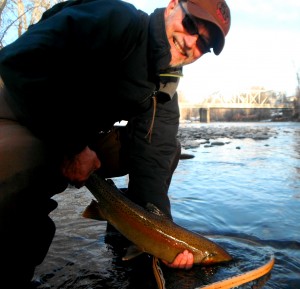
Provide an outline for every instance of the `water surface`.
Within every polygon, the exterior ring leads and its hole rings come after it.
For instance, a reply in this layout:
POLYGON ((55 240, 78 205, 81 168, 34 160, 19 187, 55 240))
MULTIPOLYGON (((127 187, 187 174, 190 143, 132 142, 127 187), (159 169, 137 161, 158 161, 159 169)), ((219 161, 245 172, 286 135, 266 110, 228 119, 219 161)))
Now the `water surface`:
MULTIPOLYGON (((254 258, 251 247, 235 240, 253 241, 275 255, 276 263, 263 288, 270 289, 300 289, 300 123, 223 123, 201 124, 197 123, 184 126, 200 127, 207 126, 213 130, 226 130, 233 127, 246 129, 270 130, 270 138, 258 140, 251 138, 223 138, 218 140, 223 141, 226 145, 207 147, 203 145, 185 150, 195 158, 180 161, 173 178, 169 193, 175 223, 207 236, 217 236, 216 242, 221 240, 239 260, 254 258)), ((124 253, 120 236, 106 233, 106 223, 82 218, 81 213, 93 197, 84 187, 79 190, 68 188, 65 192, 54 197, 59 203, 59 207, 51 214, 57 226, 57 232, 48 254, 42 265, 36 269, 35 279, 42 284, 37 288, 109 288, 128 289, 155 288, 151 267, 151 262, 149 256, 144 256, 135 261, 123 262, 120 257, 124 253)), ((195 268, 190 271, 172 270, 164 269, 169 282, 167 288, 193 289, 202 282, 211 282, 224 271, 231 271, 234 275, 242 265, 214 268, 195 268)), ((120 187, 126 185, 127 178, 119 178, 114 180, 120 187)), ((251 288, 250 284, 242 288, 251 288)))

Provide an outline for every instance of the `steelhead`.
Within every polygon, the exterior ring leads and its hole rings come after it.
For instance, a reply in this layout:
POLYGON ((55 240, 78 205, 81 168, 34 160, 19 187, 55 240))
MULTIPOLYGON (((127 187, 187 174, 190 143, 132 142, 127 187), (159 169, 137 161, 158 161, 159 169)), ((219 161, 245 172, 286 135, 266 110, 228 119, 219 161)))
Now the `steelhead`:
POLYGON ((100 220, 106 220, 112 225, 129 240, 135 244, 141 252, 144 252, 171 263, 177 255, 186 249, 194 254, 194 264, 202 264, 204 265, 230 261, 232 258, 222 247, 208 239, 194 232, 188 230, 178 225, 161 213, 147 210, 136 204, 123 195, 122 192, 105 180, 93 173, 85 184, 89 191, 93 194, 97 201, 93 201, 83 212, 83 217, 100 220))

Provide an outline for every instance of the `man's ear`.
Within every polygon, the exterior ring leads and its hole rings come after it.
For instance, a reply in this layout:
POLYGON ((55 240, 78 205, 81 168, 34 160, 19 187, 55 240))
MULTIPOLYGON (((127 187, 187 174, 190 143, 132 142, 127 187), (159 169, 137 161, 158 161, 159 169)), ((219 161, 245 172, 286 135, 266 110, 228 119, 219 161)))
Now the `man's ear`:
POLYGON ((178 4, 179 0, 170 0, 170 1, 165 10, 165 16, 168 16, 178 4))

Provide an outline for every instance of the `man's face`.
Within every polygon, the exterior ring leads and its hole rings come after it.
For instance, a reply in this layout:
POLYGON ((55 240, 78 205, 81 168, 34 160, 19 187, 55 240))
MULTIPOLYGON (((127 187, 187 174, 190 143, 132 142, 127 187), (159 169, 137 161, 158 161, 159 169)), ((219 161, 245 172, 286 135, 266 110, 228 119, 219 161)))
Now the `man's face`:
MULTIPOLYGON (((192 63, 201 57, 205 52, 200 49, 197 45, 197 41, 200 35, 205 44, 210 44, 210 37, 209 32, 205 26, 206 25, 194 21, 194 23, 198 29, 199 34, 190 34, 184 26, 183 21, 184 18, 187 17, 184 8, 187 12, 186 3, 182 2, 183 9, 179 6, 178 0, 171 0, 165 11, 165 16, 166 32, 169 43, 171 48, 170 50, 172 55, 170 65, 172 67, 180 66, 192 63)), ((197 20, 191 15, 187 15, 194 20, 197 20)))

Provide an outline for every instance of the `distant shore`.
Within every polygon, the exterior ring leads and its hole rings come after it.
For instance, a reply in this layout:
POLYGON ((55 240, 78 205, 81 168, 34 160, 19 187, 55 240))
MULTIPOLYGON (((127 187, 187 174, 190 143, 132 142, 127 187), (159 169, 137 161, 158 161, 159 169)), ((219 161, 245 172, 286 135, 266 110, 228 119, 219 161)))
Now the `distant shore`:
POLYGON ((197 147, 200 145, 210 146, 217 145, 224 145, 228 139, 239 139, 250 138, 256 140, 266 140, 272 137, 276 137, 278 133, 275 128, 271 126, 263 125, 246 125, 234 123, 231 124, 227 122, 226 124, 222 123, 216 123, 199 125, 201 124, 198 122, 191 123, 186 123, 182 122, 179 127, 178 135, 178 139, 179 139, 183 148, 190 148, 197 147))

